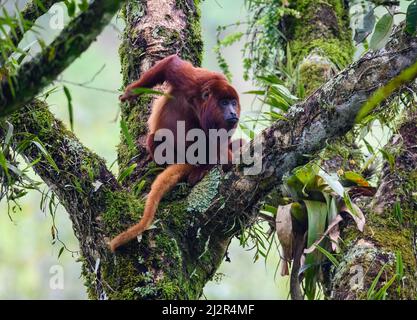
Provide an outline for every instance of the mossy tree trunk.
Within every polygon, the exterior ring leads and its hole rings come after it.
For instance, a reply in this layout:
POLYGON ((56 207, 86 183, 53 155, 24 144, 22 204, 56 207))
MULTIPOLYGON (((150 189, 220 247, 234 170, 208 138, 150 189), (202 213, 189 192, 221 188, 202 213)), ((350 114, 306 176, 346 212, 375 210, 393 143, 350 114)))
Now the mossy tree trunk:
POLYGON ((315 90, 330 79, 339 71, 352 62, 354 50, 352 39, 352 33, 350 28, 349 9, 343 0, 326 0, 322 1, 306 0, 292 0, 288 2, 291 7, 301 14, 299 18, 292 18, 288 21, 286 30, 284 31, 288 39, 288 43, 294 64, 298 66, 300 71, 300 82, 304 84, 306 96, 310 95, 315 90))
MULTIPOLYGON (((9 119, 15 127, 17 138, 35 134, 43 141, 57 168, 44 158, 38 148, 30 147, 23 154, 29 161, 42 157, 34 167, 35 171, 57 195, 72 219, 74 231, 79 240, 83 262, 83 273, 90 299, 195 299, 200 297, 204 286, 217 270, 233 236, 241 232, 259 212, 250 209, 275 187, 281 184, 282 176, 297 166, 305 164, 312 159, 305 154, 315 155, 323 149, 327 141, 343 136, 353 127, 355 118, 361 106, 375 91, 378 86, 386 83, 417 60, 417 40, 397 32, 385 49, 385 53, 366 56, 333 78, 304 101, 294 106, 287 116, 288 121, 278 121, 265 130, 254 140, 262 146, 262 166, 258 175, 245 175, 243 164, 226 173, 214 168, 194 189, 184 184, 168 195, 159 208, 156 228, 146 232, 140 242, 133 242, 114 256, 107 248, 106 241, 139 219, 143 209, 145 188, 138 192, 135 187, 154 166, 147 161, 142 143, 151 104, 150 98, 144 98, 134 103, 122 105, 122 117, 137 142, 131 149, 123 138, 119 147, 119 165, 122 170, 137 162, 138 170, 120 185, 101 159, 85 147, 49 111, 44 102, 34 101, 25 107, 25 112, 13 114, 9 119)), ((174 52, 197 65, 201 62, 202 45, 199 23, 199 0, 130 0, 123 9, 127 25, 121 49, 122 69, 125 84, 135 79, 158 60, 174 52)), ((249 149, 254 142, 244 148, 249 149)))
POLYGON ((406 111, 401 124, 389 143, 385 148, 396 160, 392 162, 385 161, 376 195, 368 205, 363 206, 367 219, 364 233, 359 233, 353 227, 348 227, 343 233, 344 244, 339 266, 331 270, 329 280, 326 285, 327 296, 332 299, 416 299, 417 295, 416 218, 417 206, 416 198, 417 190, 417 150, 416 146, 417 122, 417 113, 414 107, 406 111), (385 294, 383 286, 388 286, 385 294), (375 283, 374 289, 370 288, 375 283))

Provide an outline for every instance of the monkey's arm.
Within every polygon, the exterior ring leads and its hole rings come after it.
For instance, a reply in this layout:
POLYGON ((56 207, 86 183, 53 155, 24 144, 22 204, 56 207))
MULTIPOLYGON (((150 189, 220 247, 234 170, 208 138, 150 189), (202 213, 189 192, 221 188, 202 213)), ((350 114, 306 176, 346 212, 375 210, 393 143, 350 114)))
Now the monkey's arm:
POLYGON ((124 94, 119 98, 123 102, 138 95, 134 93, 134 89, 141 88, 151 88, 166 81, 175 87, 180 87, 188 85, 193 80, 189 77, 192 73, 190 69, 194 67, 191 64, 182 60, 176 55, 171 55, 158 62, 141 76, 140 79, 127 86, 124 94))

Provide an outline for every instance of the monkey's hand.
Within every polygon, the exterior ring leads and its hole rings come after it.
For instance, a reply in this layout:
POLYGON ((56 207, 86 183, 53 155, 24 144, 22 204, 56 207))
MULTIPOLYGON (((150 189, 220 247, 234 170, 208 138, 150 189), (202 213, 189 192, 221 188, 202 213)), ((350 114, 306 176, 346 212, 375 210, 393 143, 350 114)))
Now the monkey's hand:
POLYGON ((126 92, 122 95, 119 96, 119 100, 122 102, 130 101, 134 99, 137 95, 132 93, 130 90, 126 90, 126 92))

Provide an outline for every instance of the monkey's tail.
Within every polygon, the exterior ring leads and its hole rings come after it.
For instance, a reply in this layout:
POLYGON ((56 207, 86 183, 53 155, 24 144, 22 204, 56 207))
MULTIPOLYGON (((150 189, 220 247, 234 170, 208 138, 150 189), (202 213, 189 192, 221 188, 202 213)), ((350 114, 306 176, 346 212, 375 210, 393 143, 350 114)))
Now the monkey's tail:
POLYGON ((194 166, 187 164, 174 164, 167 167, 162 173, 157 176, 152 185, 146 201, 144 212, 140 222, 129 228, 129 229, 115 237, 109 244, 111 251, 115 251, 119 247, 127 243, 135 238, 147 229, 151 225, 160 202, 163 196, 168 192, 179 182, 190 173, 194 166))

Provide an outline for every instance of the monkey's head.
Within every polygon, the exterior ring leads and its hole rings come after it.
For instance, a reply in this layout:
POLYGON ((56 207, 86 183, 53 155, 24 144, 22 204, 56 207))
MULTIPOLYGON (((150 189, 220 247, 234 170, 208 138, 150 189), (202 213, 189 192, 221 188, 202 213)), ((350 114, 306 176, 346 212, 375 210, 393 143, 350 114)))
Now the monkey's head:
POLYGON ((202 105, 199 111, 200 114, 199 119, 204 130, 213 129, 222 129, 231 130, 236 128, 239 120, 241 108, 240 106, 239 97, 235 89, 224 79, 214 79, 214 80, 207 82, 203 88, 202 93, 202 105))

